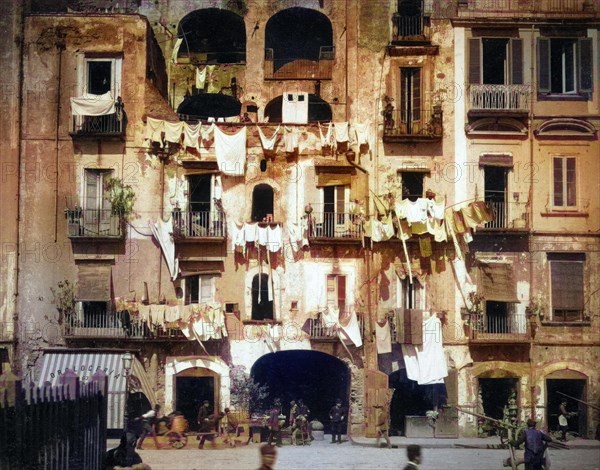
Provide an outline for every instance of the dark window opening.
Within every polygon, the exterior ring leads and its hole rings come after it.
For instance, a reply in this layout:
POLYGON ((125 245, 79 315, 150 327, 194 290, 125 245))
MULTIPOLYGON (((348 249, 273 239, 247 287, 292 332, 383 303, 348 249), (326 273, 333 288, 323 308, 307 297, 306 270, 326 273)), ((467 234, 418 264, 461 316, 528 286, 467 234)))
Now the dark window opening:
POLYGON ((421 36, 424 32, 424 18, 422 13, 423 9, 422 0, 399 0, 398 5, 398 24, 397 22, 398 34, 400 37, 421 36))
POLYGON ((252 204, 252 215, 251 217, 253 222, 261 222, 269 215, 273 216, 274 210, 274 193, 272 188, 266 184, 259 184, 253 189, 252 204))
POLYGON ((190 57, 195 63, 215 63, 219 64, 232 63, 243 63, 246 59, 246 35, 244 21, 242 17, 230 11, 214 8, 210 8, 194 11, 183 18, 178 27, 178 37, 183 39, 177 57, 190 57))
POLYGON ((189 424, 191 432, 199 430, 198 419, 197 419, 199 410, 205 400, 208 400, 210 404, 209 409, 209 415, 214 412, 214 400, 215 396, 214 389, 215 378, 211 377, 175 377, 175 409, 183 414, 189 424))
POLYGON ((516 378, 478 378, 479 390, 481 397, 484 414, 494 419, 501 420, 504 418, 504 407, 508 407, 511 397, 518 401, 517 393, 518 393, 519 380, 516 378))
POLYGON ((550 44, 551 51, 550 58, 550 67, 553 73, 551 75, 551 93, 576 93, 576 73, 577 69, 576 62, 576 39, 551 39, 550 44))
MULTIPOLYGON (((587 437, 587 415, 588 409, 584 404, 575 400, 588 401, 586 390, 586 379, 546 379, 547 403, 547 417, 548 429, 551 431, 559 431, 558 417, 560 414, 560 405, 563 400, 567 401, 566 408, 568 412, 575 412, 576 414, 569 417, 567 421, 568 425, 567 438, 578 436, 587 437), (565 394, 572 398, 568 398, 561 394, 565 394)), ((553 374, 560 374, 565 371, 558 371, 553 374)))
MULTIPOLYGON (((332 120, 332 113, 330 105, 319 97, 310 93, 308 96, 308 122, 328 122, 332 120)), ((280 95, 269 102, 265 108, 265 116, 270 123, 282 123, 282 111, 283 97, 280 95)))
POLYGON ((186 97, 177 109, 177 113, 186 119, 193 120, 226 117, 239 116, 241 109, 241 102, 232 96, 218 93, 203 93, 186 97))
POLYGON ((212 175, 193 175, 188 176, 189 194, 189 207, 190 211, 209 211, 211 204, 211 187, 212 175))
POLYGON ((324 213, 323 228, 325 237, 334 237, 336 230, 336 226, 343 225, 345 224, 347 216, 346 195, 347 186, 339 185, 334 186, 327 186, 323 188, 323 207, 324 213))
POLYGON ((484 84, 506 84, 505 76, 507 71, 508 51, 507 47, 509 39, 485 38, 482 41, 483 81, 484 84))
POLYGON ((421 68, 401 68, 401 98, 400 102, 401 108, 401 119, 402 125, 406 127, 405 132, 410 135, 416 130, 422 127, 418 125, 413 127, 413 122, 420 122, 421 118, 421 68))
POLYGON ((593 49, 592 38, 538 38, 538 91, 542 93, 559 94, 580 94, 589 96, 593 90, 594 77, 593 62, 593 49))
POLYGON ((484 169, 484 198, 486 202, 499 202, 503 203, 506 201, 507 181, 507 174, 508 172, 506 168, 500 167, 486 166, 484 169))
POLYGON ((108 315, 108 303, 101 301, 82 301, 83 315, 83 327, 89 328, 94 327, 101 328, 110 326, 114 326, 107 323, 108 315))
POLYGON ((252 320, 256 320, 260 321, 265 320, 273 320, 273 313, 272 288, 268 288, 271 281, 270 277, 266 274, 258 274, 253 277, 252 284, 252 320))
POLYGON ((420 172, 407 172, 403 171, 398 173, 401 177, 402 191, 402 199, 408 199, 414 202, 419 198, 423 198, 424 186, 424 173, 420 172))
POLYGON ((507 333, 511 333, 511 325, 509 322, 509 306, 507 302, 491 301, 486 301, 485 304, 486 315, 485 322, 485 332, 494 334, 507 333))
POLYGON ((0 348, 0 375, 6 370, 4 369, 8 369, 6 365, 4 364, 10 364, 9 356, 7 348, 0 348))
POLYGON ((552 313, 552 320, 558 322, 581 321, 583 316, 584 306, 584 270, 585 254, 548 254, 548 258, 550 266, 551 283, 552 313))
POLYGON ((292 61, 304 59, 314 61, 324 58, 331 58, 333 46, 333 32, 331 22, 327 16, 315 10, 297 7, 293 7, 279 12, 271 17, 267 22, 265 36, 265 46, 267 51, 271 50, 275 70, 292 61))
POLYGON ((111 90, 112 82, 112 61, 99 61, 95 60, 93 61, 88 61, 88 81, 87 79, 88 86, 87 92, 91 94, 100 95, 108 92, 111 90))

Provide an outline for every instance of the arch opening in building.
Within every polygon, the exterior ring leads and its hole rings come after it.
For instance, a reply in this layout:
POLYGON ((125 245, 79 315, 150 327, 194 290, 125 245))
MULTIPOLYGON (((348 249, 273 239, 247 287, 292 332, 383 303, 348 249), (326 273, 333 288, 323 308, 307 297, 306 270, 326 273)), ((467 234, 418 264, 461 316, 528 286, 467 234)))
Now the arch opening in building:
POLYGON ((558 370, 546 376, 546 400, 547 426, 550 431, 559 431, 558 417, 560 413, 560 404, 565 399, 567 403, 566 407, 568 412, 576 413, 568 418, 568 433, 584 437, 587 437, 587 416, 588 408, 580 401, 587 401, 587 378, 584 374, 571 370, 558 370))

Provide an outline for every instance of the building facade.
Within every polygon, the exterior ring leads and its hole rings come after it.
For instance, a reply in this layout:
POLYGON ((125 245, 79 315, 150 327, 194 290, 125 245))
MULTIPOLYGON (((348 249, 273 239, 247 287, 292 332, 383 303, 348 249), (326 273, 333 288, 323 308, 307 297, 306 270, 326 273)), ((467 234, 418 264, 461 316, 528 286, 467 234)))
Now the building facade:
MULTIPOLYGON (((600 180, 598 27, 600 6, 590 0, 522 2, 516 1, 238 1, 201 0, 185 2, 53 2, 38 1, 12 9, 3 21, 15 45, 3 59, 9 93, 2 119, 10 131, 2 156, 3 259, 2 318, 3 363, 33 382, 56 381, 67 366, 84 375, 99 369, 112 376, 111 427, 120 428, 125 398, 144 396, 195 421, 198 404, 208 398, 215 410, 240 403, 235 378, 240 371, 269 386, 268 400, 304 398, 316 417, 326 420, 329 407, 340 397, 350 407, 349 428, 353 433, 373 435, 377 405, 390 406, 392 426, 398 433, 450 436, 483 433, 481 424, 455 407, 501 419, 506 405, 521 422, 531 415, 553 430, 561 394, 596 405, 600 397, 597 361, 600 353, 597 286, 600 206, 593 194, 600 180), (134 380, 124 381, 120 358, 125 351, 135 352, 134 380), (434 427, 428 425, 427 411, 439 415, 434 427)), ((592 435, 599 418, 584 406, 570 426, 581 435, 592 435)))

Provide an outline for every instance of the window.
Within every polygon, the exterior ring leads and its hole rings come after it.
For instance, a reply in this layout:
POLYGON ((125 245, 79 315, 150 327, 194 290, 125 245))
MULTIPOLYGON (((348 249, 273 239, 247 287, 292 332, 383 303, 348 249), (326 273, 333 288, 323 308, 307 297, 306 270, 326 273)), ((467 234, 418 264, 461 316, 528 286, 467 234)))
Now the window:
POLYGON ((100 169, 85 169, 84 178, 84 209, 90 210, 109 211, 110 213, 111 205, 108 192, 104 190, 107 182, 112 176, 112 170, 100 169))
POLYGON ((326 296, 327 302, 327 306, 330 307, 338 308, 341 314, 346 311, 346 275, 332 274, 327 276, 327 282, 326 286, 327 290, 326 296))
POLYGON ((119 324, 115 322, 113 316, 107 315, 109 309, 108 302, 96 301, 85 301, 80 302, 80 306, 83 318, 83 327, 88 328, 105 328, 119 326, 119 324))
POLYGON ((271 279, 268 274, 261 273, 263 274, 256 274, 252 280, 252 320, 262 321, 274 319, 273 304, 273 290, 271 284, 271 279))
POLYGON ((419 198, 423 198, 424 188, 424 173, 422 172, 399 171, 397 174, 400 180, 402 188, 402 199, 408 199, 414 202, 419 198))
POLYGON ((538 38, 538 89, 539 93, 558 94, 579 94, 591 93, 593 88, 592 47, 592 38, 538 38))
POLYGON ((584 306, 584 272, 585 254, 581 253, 548 253, 548 258, 550 267, 551 285, 552 317, 552 321, 560 322, 571 321, 582 321, 584 306))
POLYGON ((113 57, 86 57, 83 53, 80 57, 79 75, 80 95, 84 93, 99 95, 104 94, 110 91, 115 99, 121 95, 121 77, 122 59, 113 57))
POLYGON ((184 286, 185 288, 184 296, 186 304, 206 304, 214 301, 215 293, 215 289, 214 276, 210 275, 195 275, 186 277, 184 286))
POLYGON ((412 134, 419 131, 422 126, 413 123, 420 123, 421 117, 421 69, 412 67, 404 67, 400 69, 401 83, 401 95, 400 100, 401 120, 401 124, 407 134, 412 134))
MULTIPOLYGON (((188 209, 182 220, 188 222, 182 229, 189 231, 184 234, 192 237, 223 236, 223 226, 220 205, 220 200, 215 197, 219 195, 220 188, 214 175, 208 174, 200 175, 188 175, 187 178, 188 209)), ((180 213, 177 217, 182 217, 180 213)))
POLYGON ((350 197, 350 187, 345 185, 336 185, 332 186, 326 186, 321 189, 321 193, 323 208, 322 233, 324 237, 334 237, 337 232, 342 233, 346 232, 347 228, 349 203, 350 197))
POLYGON ((422 310, 426 308, 425 289, 416 278, 412 278, 412 284, 407 276, 406 278, 402 279, 397 278, 397 295, 396 302, 399 308, 408 309, 420 309, 422 310))
POLYGON ((469 40, 469 84, 496 84, 503 85, 523 83, 523 39, 515 38, 473 38, 469 40))
POLYGON ((397 26, 398 30, 398 35, 402 37, 415 36, 423 35, 424 31, 423 14, 423 0, 398 0, 398 22, 397 26))
POLYGON ((252 203, 252 222, 261 222, 269 216, 273 217, 274 211, 274 195, 273 188, 266 184, 259 184, 253 188, 252 203))
POLYGON ((488 166, 484 166, 484 201, 493 209, 495 216, 494 220, 485 225, 489 228, 508 228, 508 215, 507 192, 508 169, 503 167, 488 166))
POLYGON ((575 209, 577 205, 576 180, 576 159, 573 157, 553 157, 553 205, 555 208, 568 209, 575 209))

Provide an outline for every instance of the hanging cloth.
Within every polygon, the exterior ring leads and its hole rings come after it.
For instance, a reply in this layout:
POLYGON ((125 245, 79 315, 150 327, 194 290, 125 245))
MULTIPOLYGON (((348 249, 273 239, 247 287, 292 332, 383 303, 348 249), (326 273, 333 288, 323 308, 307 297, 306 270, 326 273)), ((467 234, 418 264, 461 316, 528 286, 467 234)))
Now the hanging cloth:
POLYGON ((215 138, 215 153, 220 171, 224 174, 232 176, 243 176, 245 172, 246 150, 246 126, 239 130, 236 134, 230 135, 223 132, 217 127, 214 128, 215 138))
POLYGON ((333 128, 333 124, 331 122, 327 124, 327 132, 325 136, 323 134, 322 129, 322 125, 319 123, 318 125, 320 137, 321 148, 328 147, 332 145, 333 128))
POLYGON ((284 139, 285 152, 293 153, 298 146, 299 142, 299 133, 297 128, 284 127, 285 132, 284 139))
POLYGON ((389 321, 386 319, 383 326, 376 322, 375 326, 376 340, 377 350, 378 354, 392 353, 391 337, 391 333, 389 321))
POLYGON ((169 222, 165 222, 160 219, 154 224, 150 223, 150 226, 152 233, 159 243, 173 281, 176 279, 179 272, 178 260, 175 256, 175 245, 171 235, 173 232, 173 218, 169 218, 169 222))
POLYGON ((115 105, 115 100, 110 90, 107 93, 100 95, 85 93, 80 97, 70 98, 71 108, 72 115, 93 116, 97 116, 113 114, 116 112, 115 105))
POLYGON ((177 38, 176 42, 175 42, 171 57, 172 62, 175 63, 177 62, 177 59, 180 47, 183 41, 183 38, 177 38))
POLYGON ((184 122, 178 122, 174 123, 165 121, 164 123, 165 139, 166 141, 175 143, 180 144, 181 142, 181 137, 184 130, 184 122))
POLYGON ((357 347, 363 346, 360 330, 356 313, 352 311, 350 318, 347 324, 343 325, 341 322, 339 323, 340 329, 344 336, 349 340, 357 347))
POLYGON ((163 120, 147 117, 146 126, 145 128, 144 139, 153 142, 159 142, 162 146, 162 133, 164 129, 164 122, 163 120))
POLYGON ((264 150, 274 150, 276 142, 279 136, 280 126, 277 127, 275 131, 270 138, 267 138, 259 126, 255 126, 257 127, 262 146, 264 150))
POLYGON ((185 147, 195 148, 199 153, 200 151, 199 142, 201 125, 200 123, 192 125, 184 122, 183 131, 184 138, 183 139, 183 143, 185 147))
POLYGON ((353 125, 355 132, 358 145, 369 145, 369 140, 370 134, 369 129, 370 123, 357 123, 353 125))
POLYGON ((274 227, 267 227, 267 249, 271 252, 276 252, 280 250, 282 246, 282 228, 279 224, 274 227))
POLYGON ((343 143, 349 141, 349 122, 334 122, 335 138, 337 143, 343 143))
POLYGON ((198 90, 204 90, 206 82, 207 72, 207 68, 209 67, 198 67, 196 68, 195 81, 195 85, 198 90))

